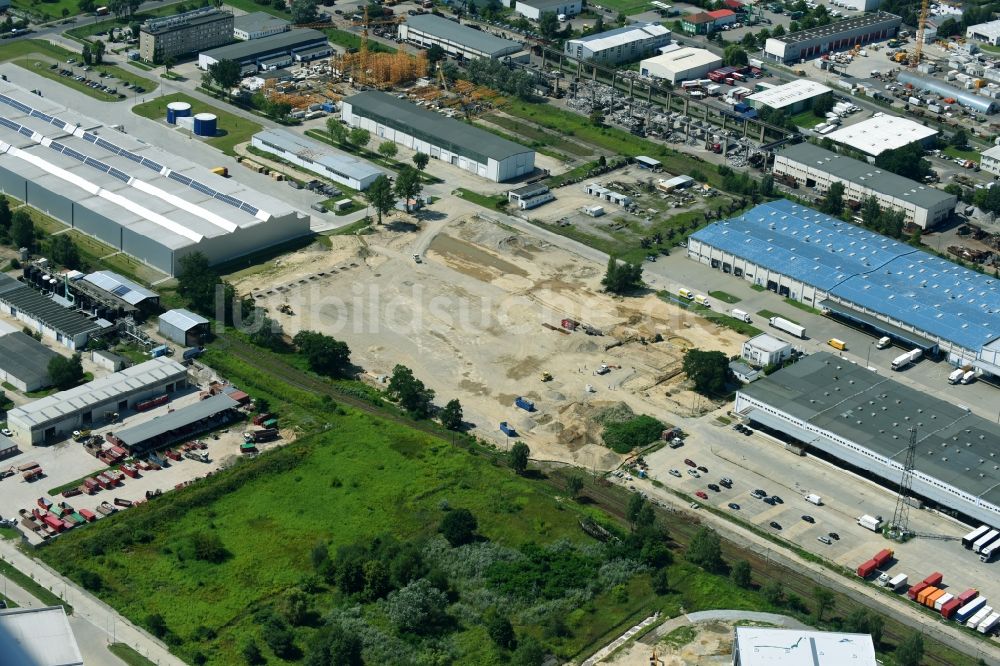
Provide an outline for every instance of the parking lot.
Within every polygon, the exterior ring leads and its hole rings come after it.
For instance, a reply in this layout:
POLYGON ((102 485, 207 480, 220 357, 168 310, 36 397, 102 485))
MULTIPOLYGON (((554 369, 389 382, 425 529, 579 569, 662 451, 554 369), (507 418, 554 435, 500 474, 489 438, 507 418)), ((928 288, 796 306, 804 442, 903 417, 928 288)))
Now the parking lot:
MULTIPOLYGON (((996 572, 997 563, 983 564, 958 541, 935 538, 917 538, 900 545, 859 526, 855 520, 863 514, 879 515, 889 521, 897 498, 889 490, 813 457, 795 455, 776 440, 756 432, 747 437, 709 418, 691 424, 684 446, 677 449, 664 448, 646 456, 650 478, 693 497, 700 491, 708 498, 698 500, 734 517, 789 541, 851 570, 883 548, 893 548, 896 557, 885 571, 908 574, 911 585, 936 570, 944 574, 944 586, 952 593, 974 587, 984 596, 1000 595, 1000 579, 996 572), (770 505, 752 495, 757 488, 781 500, 770 505), (696 478, 689 474, 685 459, 709 470, 696 478), (821 507, 808 502, 803 498, 810 493, 822 497, 821 507), (731 490, 719 483, 725 476, 733 480, 731 490), (709 483, 717 485, 719 492, 708 488, 709 483), (669 470, 678 470, 680 477, 672 476, 669 470), (826 537, 831 543, 822 543, 817 538, 826 537), (814 522, 807 522, 802 516, 810 516, 814 522)), ((942 515, 922 510, 910 509, 910 529, 917 533, 959 539, 969 531, 969 527, 942 515)), ((655 497, 660 490, 648 483, 634 479, 631 484, 655 497)))

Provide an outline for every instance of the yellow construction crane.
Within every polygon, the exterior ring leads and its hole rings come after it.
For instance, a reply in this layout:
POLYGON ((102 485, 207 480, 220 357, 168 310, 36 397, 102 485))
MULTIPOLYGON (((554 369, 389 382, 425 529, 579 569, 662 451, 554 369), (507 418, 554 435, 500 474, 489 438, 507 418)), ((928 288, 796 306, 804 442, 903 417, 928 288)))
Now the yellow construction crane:
POLYGON ((927 22, 929 10, 929 0, 922 0, 921 5, 916 36, 916 44, 910 58, 909 63, 909 67, 916 67, 920 62, 924 40, 925 30, 927 22))

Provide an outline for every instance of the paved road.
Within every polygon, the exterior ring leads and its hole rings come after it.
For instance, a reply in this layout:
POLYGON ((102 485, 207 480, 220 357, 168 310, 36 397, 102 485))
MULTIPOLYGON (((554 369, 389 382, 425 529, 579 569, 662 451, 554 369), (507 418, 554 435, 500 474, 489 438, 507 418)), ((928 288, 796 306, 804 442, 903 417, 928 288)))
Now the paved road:
MULTIPOLYGON (((109 606, 42 563, 29 557, 17 549, 16 544, 8 540, 0 540, 0 557, 31 577, 41 585, 56 592, 74 608, 75 622, 85 622, 90 626, 80 626, 87 633, 96 632, 110 642, 117 642, 126 644, 156 663, 166 666, 185 666, 184 662, 170 653, 165 645, 142 629, 136 627, 109 606)), ((107 660, 94 662, 100 664, 111 663, 107 660)))

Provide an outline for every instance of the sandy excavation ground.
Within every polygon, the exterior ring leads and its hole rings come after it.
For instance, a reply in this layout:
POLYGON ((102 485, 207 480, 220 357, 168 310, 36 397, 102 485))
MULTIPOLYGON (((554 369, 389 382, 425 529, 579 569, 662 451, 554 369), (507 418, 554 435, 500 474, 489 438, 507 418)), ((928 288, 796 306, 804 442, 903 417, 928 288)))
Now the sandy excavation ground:
POLYGON ((693 409, 710 406, 685 389, 680 363, 684 350, 691 346, 737 354, 742 340, 736 334, 689 315, 653 295, 623 299, 599 293, 603 267, 472 213, 429 224, 421 230, 382 227, 374 234, 358 237, 333 236, 331 250, 317 243, 235 283, 240 293, 249 293, 281 323, 289 336, 304 328, 327 333, 350 344, 352 360, 376 381, 401 362, 437 393, 437 404, 458 397, 476 433, 506 447, 511 442, 497 429, 500 421, 508 421, 531 447, 534 459, 565 461, 595 469, 613 468, 621 458, 600 444, 600 427, 590 418, 597 411, 619 402, 669 422, 673 413, 690 415, 693 409), (598 328, 604 335, 566 334, 548 328, 568 317, 598 328), (538 410, 531 414, 513 406, 518 395, 534 401, 538 410), (428 247, 419 265, 412 257, 413 247, 428 247), (603 363, 613 366, 609 373, 598 377, 594 371, 603 363), (286 302, 296 314, 278 314, 277 307, 286 302), (550 372, 554 380, 543 383, 541 373, 550 372), (664 341, 650 343, 658 332, 664 341))
POLYGON ((656 666, 727 666, 732 663, 733 631, 733 623, 721 622, 710 622, 702 624, 691 625, 696 632, 692 640, 688 642, 663 638, 654 645, 650 645, 643 641, 634 642, 618 651, 609 658, 598 662, 603 666, 653 666, 652 656, 655 647, 656 655, 656 666))

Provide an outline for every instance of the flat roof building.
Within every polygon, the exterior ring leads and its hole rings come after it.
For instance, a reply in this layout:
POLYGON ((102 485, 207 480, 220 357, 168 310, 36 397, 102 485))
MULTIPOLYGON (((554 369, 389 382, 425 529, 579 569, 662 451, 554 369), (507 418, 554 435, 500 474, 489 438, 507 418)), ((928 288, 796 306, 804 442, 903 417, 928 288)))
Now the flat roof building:
POLYGON ((878 664, 871 635, 791 629, 778 629, 759 627, 739 626, 734 629, 733 666, 874 666, 878 664))
POLYGON ((35 391, 48 387, 52 383, 48 373, 48 365, 51 360, 60 356, 30 336, 20 331, 6 332, 0 328, 0 380, 7 383, 24 392, 35 391))
POLYGON ((688 80, 701 78, 710 71, 722 65, 722 58, 707 49, 688 47, 683 47, 640 61, 640 74, 666 80, 673 84, 688 80))
POLYGON ((23 446, 47 443, 57 441, 75 430, 89 428, 96 423, 106 421, 109 414, 126 412, 138 403, 151 397, 175 392, 187 387, 187 370, 179 363, 163 356, 94 380, 85 384, 47 396, 10 410, 7 416, 8 426, 13 432, 13 440, 23 446))
POLYGON ((927 230, 949 219, 957 204, 957 196, 932 187, 877 168, 870 164, 837 154, 809 143, 801 143, 787 146, 775 153, 773 175, 791 178, 806 187, 811 187, 824 194, 835 181, 844 185, 844 200, 860 202, 874 196, 882 209, 904 212, 905 221, 927 230))
POLYGON ((247 41, 267 37, 289 31, 291 27, 290 22, 265 12, 253 12, 234 18, 234 38, 247 41))
POLYGON ((379 91, 366 91, 344 99, 342 103, 342 120, 352 127, 362 127, 381 139, 389 140, 415 151, 419 151, 495 182, 505 182, 534 172, 535 151, 470 125, 418 107, 410 102, 379 91))
POLYGON ((1000 175, 1000 146, 994 146, 981 153, 980 160, 980 169, 995 175, 1000 175))
POLYGON ((741 358, 758 367, 776 366, 791 356, 793 347, 785 341, 765 333, 761 333, 744 342, 741 352, 741 358))
POLYGON ((758 109, 765 107, 783 111, 790 115, 795 114, 809 107, 815 98, 827 94, 832 94, 832 89, 820 83, 806 79, 797 79, 791 82, 761 91, 748 96, 744 99, 751 106, 758 109))
POLYGON ((582 0, 515 0, 514 5, 514 11, 530 19, 538 21, 543 13, 552 13, 557 15, 575 16, 582 11, 582 0))
POLYGON ((650 56, 671 42, 671 31, 659 23, 636 23, 628 26, 565 41, 564 50, 566 55, 582 60, 607 65, 612 65, 635 61, 650 56))
POLYGON ((398 26, 398 38, 425 48, 437 45, 450 55, 468 58, 485 58, 496 59, 519 52, 524 48, 522 44, 487 33, 434 14, 427 13, 408 17, 406 21, 398 26))
POLYGON ((238 42, 234 44, 200 52, 198 59, 198 67, 206 71, 210 65, 222 60, 232 60, 239 63, 243 74, 253 74, 260 70, 272 70, 289 66, 296 62, 307 62, 330 55, 333 51, 324 33, 313 29, 303 28, 297 28, 258 39, 238 42))
POLYGON ((331 147, 282 129, 267 129, 252 136, 252 145, 260 150, 280 156, 281 158, 319 175, 357 190, 365 190, 380 176, 387 174, 369 162, 355 157, 331 147))
POLYGON ((73 309, 59 303, 28 285, 0 272, 0 311, 22 322, 28 327, 54 340, 72 350, 83 349, 91 337, 103 332, 103 325, 73 309))
POLYGON ((1000 439, 1000 426, 967 410, 827 352, 814 353, 737 392, 734 411, 760 429, 785 440, 793 440, 814 454, 875 476, 894 489, 900 480, 907 452, 910 427, 917 428, 912 492, 925 501, 950 512, 957 512, 977 524, 1000 525, 1000 477, 994 461, 995 445, 1000 439))
POLYGON ((142 286, 127 278, 111 271, 101 270, 85 275, 82 279, 100 289, 114 295, 132 306, 137 306, 151 302, 155 304, 159 304, 159 294, 142 286))
POLYGON ((868 119, 841 128, 827 135, 831 140, 876 158, 883 152, 900 148, 915 143, 923 145, 933 140, 939 134, 936 130, 910 119, 888 114, 879 113, 868 119))
POLYGON ((544 204, 555 199, 555 197, 548 187, 540 183, 535 183, 512 190, 508 191, 508 202, 516 205, 521 210, 528 210, 544 204))
POLYGON ((140 28, 139 43, 140 57, 148 62, 159 63, 185 55, 229 43, 234 39, 233 33, 234 19, 232 13, 211 7, 205 7, 171 16, 147 20, 140 28))
POLYGON ((785 63, 795 63, 833 52, 853 49, 858 43, 862 45, 876 41, 882 41, 896 36, 902 23, 901 17, 881 11, 858 15, 821 26, 786 34, 780 37, 771 37, 766 40, 764 51, 764 57, 769 60, 785 63))
POLYGON ((84 661, 76 639, 71 628, 63 606, 31 608, 12 608, 0 610, 0 652, 4 657, 4 664, 27 666, 84 666, 84 661))
POLYGON ((1000 374, 1000 280, 957 265, 908 245, 784 199, 756 206, 739 217, 709 225, 690 236, 687 246, 687 257, 784 296, 830 312, 881 335, 887 335, 904 345, 931 353, 941 350, 955 366, 970 364, 989 374, 1000 374))
POLYGON ((119 132, 104 131, 100 123, 9 84, 0 84, 0 190, 164 273, 173 275, 181 257, 201 251, 214 265, 309 233, 309 218, 278 199, 264 195, 236 180, 215 175, 208 169, 119 132))
POLYGON ((986 43, 995 46, 1000 45, 1000 21, 999 19, 966 27, 966 39, 986 43))

